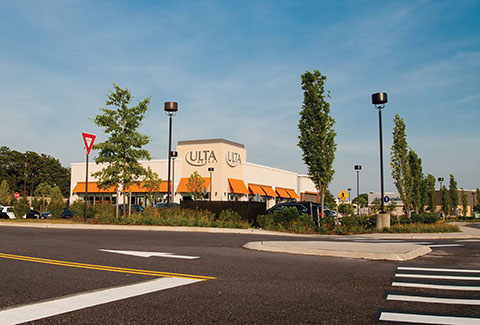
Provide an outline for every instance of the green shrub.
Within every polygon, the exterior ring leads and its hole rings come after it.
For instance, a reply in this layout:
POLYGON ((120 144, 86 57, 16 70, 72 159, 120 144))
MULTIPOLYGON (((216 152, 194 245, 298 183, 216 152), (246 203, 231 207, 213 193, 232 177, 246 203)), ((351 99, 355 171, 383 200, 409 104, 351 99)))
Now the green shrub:
MULTIPOLYGON (((79 199, 71 204, 70 206, 70 210, 72 211, 74 217, 84 218, 84 206, 85 202, 83 200, 79 199)), ((88 203, 87 208, 87 218, 93 218, 95 214, 95 211, 93 207, 90 203, 88 203)))
MULTIPOLYGON (((112 204, 108 203, 103 203, 101 204, 97 204, 92 206, 94 216, 96 219, 105 220, 110 220, 115 219, 115 208, 112 204)), ((88 210, 87 212, 87 217, 88 215, 88 210)))
POLYGON ((52 189, 50 193, 50 197, 51 199, 49 204, 48 205, 48 209, 52 215, 53 218, 60 218, 63 212, 65 206, 62 194, 60 190, 57 186, 52 189))
POLYGON ((244 221, 238 212, 230 210, 223 210, 220 214, 216 220, 215 226, 219 227, 230 228, 241 228, 245 229, 249 227, 249 223, 246 221, 244 221))
POLYGON ((17 218, 22 218, 26 213, 29 209, 29 204, 28 200, 23 197, 16 201, 16 202, 14 206, 14 212, 17 218))
POLYGON ((384 232, 399 233, 435 233, 454 232, 458 232, 461 230, 455 225, 446 224, 442 222, 439 222, 434 224, 416 223, 396 225, 392 225, 390 229, 384 229, 384 232))
POLYGON ((285 207, 282 211, 269 214, 265 215, 261 215, 257 217, 257 222, 262 229, 268 230, 281 231, 285 230, 297 232, 305 232, 314 231, 316 227, 312 217, 306 214, 300 215, 298 211, 295 207, 285 207))

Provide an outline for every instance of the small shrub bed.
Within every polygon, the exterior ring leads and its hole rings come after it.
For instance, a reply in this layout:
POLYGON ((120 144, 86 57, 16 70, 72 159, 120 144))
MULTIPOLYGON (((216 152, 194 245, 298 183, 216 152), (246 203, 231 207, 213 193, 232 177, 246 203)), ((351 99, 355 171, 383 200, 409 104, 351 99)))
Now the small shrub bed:
POLYGON ((294 207, 287 207, 280 212, 272 213, 274 214, 261 215, 257 217, 257 222, 261 228, 266 230, 281 231, 306 232, 313 232, 317 228, 313 219, 310 215, 304 214, 299 214, 298 210, 294 207))
POLYGON ((390 229, 384 228, 382 232, 393 233, 441 233, 454 232, 458 232, 461 230, 455 225, 446 224, 442 222, 438 222, 434 224, 417 223, 403 224, 392 225, 390 229))

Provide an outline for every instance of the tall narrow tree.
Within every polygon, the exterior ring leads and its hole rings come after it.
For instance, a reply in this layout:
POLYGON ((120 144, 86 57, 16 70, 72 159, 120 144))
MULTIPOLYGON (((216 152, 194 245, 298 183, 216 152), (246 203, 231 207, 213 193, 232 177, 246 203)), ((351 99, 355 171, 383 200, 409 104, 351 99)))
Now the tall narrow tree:
POLYGON ((424 183, 424 177, 422 169, 422 164, 421 160, 418 156, 414 150, 410 149, 408 153, 408 157, 412 180, 411 198, 412 206, 416 214, 418 214, 423 211, 424 201, 424 195, 423 191, 424 183))
POLYGON ((308 168, 308 173, 320 195, 321 203, 321 211, 324 211, 325 198, 329 184, 332 180, 334 174, 333 165, 336 149, 334 125, 335 121, 330 115, 330 105, 327 99, 330 98, 330 93, 325 91, 325 83, 327 78, 318 71, 314 69, 314 73, 307 71, 301 76, 302 82, 302 88, 304 92, 304 99, 300 114, 300 118, 298 126, 300 132, 298 146, 303 150, 303 159, 308 168))
POLYGON ((397 113, 394 119, 393 142, 391 150, 391 162, 392 178, 394 179, 394 183, 399 193, 399 195, 403 203, 408 218, 410 218, 411 212, 412 176, 408 156, 408 146, 405 131, 405 124, 402 118, 397 113))
POLYGON ((450 206, 453 211, 453 215, 457 217, 457 210, 459 202, 458 192, 457 183, 454 177, 451 173, 450 175, 449 188, 449 192, 450 206))
POLYGON ((435 199, 435 187, 436 181, 435 176, 431 175, 432 174, 427 174, 426 179, 426 185, 425 187, 427 199, 426 198, 426 203, 430 212, 431 213, 437 212, 436 211, 436 209, 437 203, 435 199))
MULTIPOLYGON (((99 108, 104 113, 96 116, 93 121, 98 126, 104 129, 104 132, 109 135, 106 141, 94 145, 93 149, 99 150, 98 157, 94 158, 97 164, 107 164, 101 171, 92 174, 99 179, 98 185, 103 188, 107 188, 111 186, 121 186, 123 193, 123 202, 126 203, 126 187, 139 181, 139 179, 147 174, 146 170, 138 161, 142 159, 150 159, 150 155, 148 151, 141 148, 149 143, 149 137, 137 131, 141 124, 147 110, 150 98, 139 101, 136 106, 128 107, 132 98, 130 90, 121 88, 114 83, 114 92, 109 92, 106 105, 113 108, 99 108)), ((117 218, 118 216, 118 203, 117 205, 117 218)))
POLYGON ((449 193, 445 185, 442 188, 442 192, 441 196, 442 200, 442 206, 443 218, 445 221, 445 217, 449 214, 450 208, 450 204, 449 193))

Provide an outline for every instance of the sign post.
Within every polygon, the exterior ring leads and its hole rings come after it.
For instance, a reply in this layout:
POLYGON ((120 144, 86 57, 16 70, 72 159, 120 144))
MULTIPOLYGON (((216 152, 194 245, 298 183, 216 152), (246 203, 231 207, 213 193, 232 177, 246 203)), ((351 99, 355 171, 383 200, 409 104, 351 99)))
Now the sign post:
POLYGON ((91 150, 93 146, 94 141, 96 137, 95 135, 82 132, 82 135, 85 146, 86 152, 86 174, 85 191, 85 195, 84 216, 84 221, 86 221, 87 217, 87 213, 88 193, 88 171, 89 155, 91 150))

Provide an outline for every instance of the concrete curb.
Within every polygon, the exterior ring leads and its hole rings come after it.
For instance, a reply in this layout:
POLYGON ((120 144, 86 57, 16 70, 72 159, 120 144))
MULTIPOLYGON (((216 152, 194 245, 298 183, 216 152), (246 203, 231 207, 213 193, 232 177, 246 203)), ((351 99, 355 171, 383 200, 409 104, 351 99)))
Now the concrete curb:
POLYGON ((307 255, 350 258, 373 260, 406 261, 428 254, 432 251, 430 247, 421 245, 398 243, 381 244, 375 243, 363 243, 315 241, 289 242, 273 241, 264 241, 260 242, 250 242, 242 246, 247 249, 263 251, 307 255))
POLYGON ((306 234, 299 234, 262 230, 264 229, 255 229, 251 228, 247 229, 221 228, 197 227, 150 226, 138 225, 112 225, 90 224, 70 224, 50 223, 47 221, 41 223, 29 222, 18 222, 0 221, 0 226, 41 228, 56 229, 100 230, 119 230, 156 231, 185 232, 197 232, 212 233, 258 235, 279 236, 305 238, 339 238, 346 239, 353 238, 376 239, 398 239, 421 240, 446 239, 480 239, 480 229, 474 229, 469 227, 465 227, 465 223, 457 223, 462 231, 459 233, 417 233, 395 234, 380 233, 372 234, 344 235, 328 235, 306 234))

